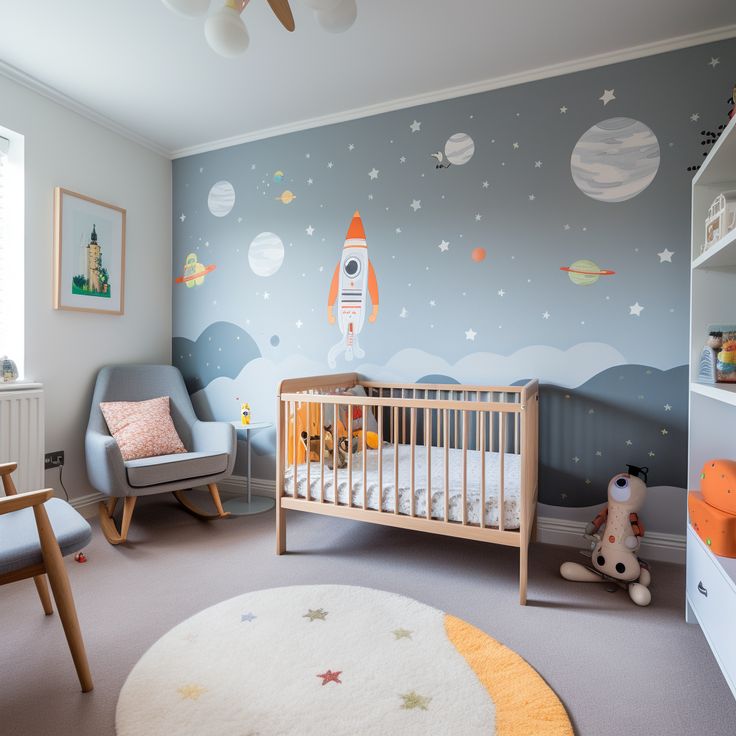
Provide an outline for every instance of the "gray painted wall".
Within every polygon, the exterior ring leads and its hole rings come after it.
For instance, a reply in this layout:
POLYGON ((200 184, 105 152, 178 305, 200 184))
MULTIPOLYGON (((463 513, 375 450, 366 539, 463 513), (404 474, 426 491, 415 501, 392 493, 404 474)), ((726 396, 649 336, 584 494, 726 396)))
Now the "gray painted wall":
MULTIPOLYGON (((690 181, 688 167, 702 161, 701 130, 725 123, 736 64, 736 41, 726 41, 218 150, 174 161, 174 243, 173 360, 184 372, 200 413, 217 418, 237 418, 240 401, 250 401, 255 419, 273 419, 276 383, 281 377, 328 372, 327 353, 343 336, 326 318, 330 285, 354 211, 359 209, 379 290, 377 320, 365 323, 359 335, 364 358, 338 356, 336 370, 356 370, 371 377, 414 381, 431 374, 462 382, 507 383, 535 376, 543 381, 540 500, 561 507, 591 506, 605 500, 607 480, 629 463, 649 466, 651 486, 684 487, 686 467, 690 181), (184 265, 189 253, 210 270, 195 281, 196 267, 184 265)), ((256 476, 273 477, 273 432, 263 431, 255 438, 256 476)))

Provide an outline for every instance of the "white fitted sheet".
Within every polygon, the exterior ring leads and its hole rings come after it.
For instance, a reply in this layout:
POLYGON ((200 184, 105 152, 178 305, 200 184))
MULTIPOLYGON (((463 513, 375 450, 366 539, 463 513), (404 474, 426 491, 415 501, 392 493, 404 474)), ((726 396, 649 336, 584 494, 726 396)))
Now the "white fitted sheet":
MULTIPOLYGON (((383 490, 379 493, 378 470, 378 450, 367 450, 366 482, 368 508, 378 510, 380 497, 382 511, 393 512, 395 502, 394 445, 384 445, 382 454, 383 476, 383 490)), ((518 529, 520 525, 520 455, 504 453, 504 525, 506 529, 518 529)), ((486 486, 485 525, 499 526, 500 453, 486 452, 486 486)), ((470 523, 480 524, 481 488, 481 451, 467 450, 467 518, 470 523)), ((463 449, 449 449, 449 520, 462 522, 463 449)), ((444 519, 444 448, 433 447, 431 453, 431 512, 433 518, 444 519)), ((399 514, 410 515, 411 483, 411 450, 409 445, 399 444, 398 449, 399 483, 399 514)), ((426 517, 427 476, 426 447, 415 446, 415 516, 426 517)), ((363 507, 363 452, 352 455, 352 505, 363 507)), ((320 499, 321 467, 319 462, 310 462, 310 499, 320 499)), ((337 470, 338 502, 348 506, 348 468, 337 470)), ((306 498, 307 463, 296 465, 297 484, 296 497, 306 498)), ((334 472, 325 466, 324 499, 334 503, 334 472)), ((294 496, 294 465, 289 465, 285 471, 284 489, 285 495, 294 496)))

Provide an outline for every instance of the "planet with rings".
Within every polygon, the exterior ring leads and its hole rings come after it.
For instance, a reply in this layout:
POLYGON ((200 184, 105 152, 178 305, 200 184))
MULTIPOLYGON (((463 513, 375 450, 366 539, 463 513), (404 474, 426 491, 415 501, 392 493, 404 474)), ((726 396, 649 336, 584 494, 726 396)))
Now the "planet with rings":
POLYGON ((289 190, 285 190, 282 194, 274 199, 280 200, 283 204, 287 205, 291 203, 297 197, 294 193, 289 190))
POLYGON ((561 267, 560 270, 568 273, 569 278, 575 285, 584 286, 591 285, 597 282, 600 277, 614 275, 615 271, 607 269, 602 269, 593 261, 586 259, 582 259, 574 262, 569 267, 561 267))

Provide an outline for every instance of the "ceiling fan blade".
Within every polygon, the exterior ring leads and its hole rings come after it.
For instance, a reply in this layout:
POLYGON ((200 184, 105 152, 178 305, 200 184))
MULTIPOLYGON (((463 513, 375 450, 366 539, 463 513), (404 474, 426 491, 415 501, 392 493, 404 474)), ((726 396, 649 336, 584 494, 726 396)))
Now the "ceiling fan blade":
POLYGON ((281 23, 289 32, 294 31, 295 27, 295 23, 291 9, 288 0, 268 0, 270 7, 281 23))

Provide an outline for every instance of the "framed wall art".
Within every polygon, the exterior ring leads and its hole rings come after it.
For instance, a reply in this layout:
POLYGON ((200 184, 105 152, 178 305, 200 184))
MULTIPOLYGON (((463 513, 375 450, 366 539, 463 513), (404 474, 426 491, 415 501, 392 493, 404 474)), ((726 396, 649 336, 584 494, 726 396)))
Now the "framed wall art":
POLYGON ((126 211, 119 207, 57 186, 54 199, 54 308, 58 309, 122 315, 124 311, 125 245, 126 211))

